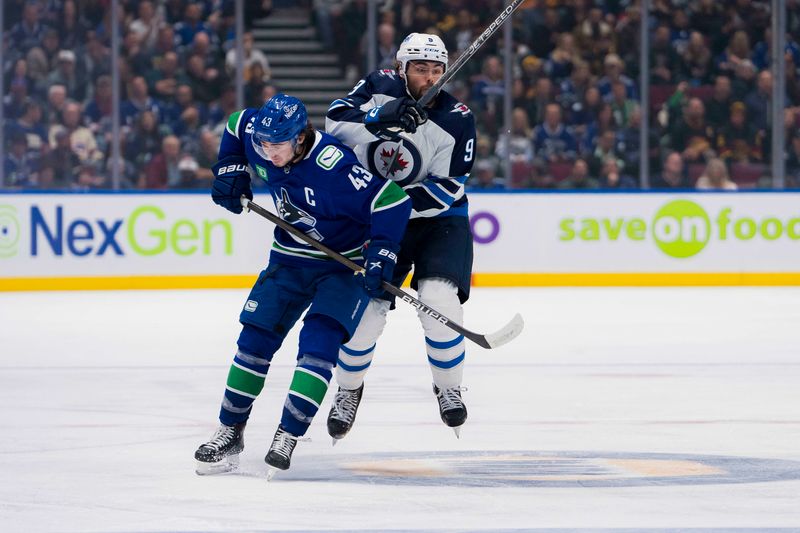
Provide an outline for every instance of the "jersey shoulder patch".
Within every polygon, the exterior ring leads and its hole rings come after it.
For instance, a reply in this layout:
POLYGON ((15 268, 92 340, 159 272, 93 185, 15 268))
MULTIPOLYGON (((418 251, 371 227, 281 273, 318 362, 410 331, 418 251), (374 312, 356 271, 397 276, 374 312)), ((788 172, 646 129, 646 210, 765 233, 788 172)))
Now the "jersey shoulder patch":
POLYGON ((474 136, 474 116, 468 106, 457 100, 447 92, 442 91, 436 104, 434 109, 429 112, 429 118, 438 125, 450 135, 457 139, 463 136, 464 132, 472 132, 474 136))
POLYGON ((344 156, 343 151, 334 145, 331 144, 324 147, 319 153, 316 158, 316 162, 318 166, 327 171, 332 170, 335 166, 344 156))
POLYGON ((465 117, 471 114, 471 110, 463 102, 457 102, 452 106, 451 113, 459 113, 465 117))

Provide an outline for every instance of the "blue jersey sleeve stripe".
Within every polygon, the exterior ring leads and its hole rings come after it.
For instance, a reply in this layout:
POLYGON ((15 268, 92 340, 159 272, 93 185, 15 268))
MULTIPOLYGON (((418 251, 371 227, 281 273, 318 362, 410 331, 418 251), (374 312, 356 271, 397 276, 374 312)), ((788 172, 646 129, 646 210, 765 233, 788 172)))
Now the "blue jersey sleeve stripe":
POLYGON ((427 209, 431 209, 435 208, 440 209, 447 208, 450 204, 442 201, 428 189, 422 186, 414 185, 405 189, 405 191, 412 199, 415 210, 420 211, 420 207, 427 209), (427 205, 429 207, 423 207, 427 205))
POLYGON ((431 174, 430 173, 429 178, 434 181, 442 184, 456 183, 465 184, 469 176, 465 175, 453 177, 443 177, 431 174))
POLYGON ((427 191, 432 195, 436 197, 441 203, 448 207, 450 206, 455 199, 452 195, 445 191, 435 183, 429 184, 423 183, 421 188, 427 191))
POLYGON ((464 188, 463 185, 457 182, 437 182, 435 185, 454 198, 454 199, 460 197, 463 193, 464 188))

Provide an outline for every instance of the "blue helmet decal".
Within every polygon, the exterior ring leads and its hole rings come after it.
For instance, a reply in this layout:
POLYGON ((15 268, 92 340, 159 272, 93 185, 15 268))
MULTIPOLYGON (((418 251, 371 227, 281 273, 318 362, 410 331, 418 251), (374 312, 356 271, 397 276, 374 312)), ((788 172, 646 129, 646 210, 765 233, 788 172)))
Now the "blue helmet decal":
POLYGON ((305 106, 298 98, 280 93, 272 97, 260 108, 253 125, 253 138, 255 145, 264 142, 279 143, 296 139, 306 128, 308 117, 305 106))

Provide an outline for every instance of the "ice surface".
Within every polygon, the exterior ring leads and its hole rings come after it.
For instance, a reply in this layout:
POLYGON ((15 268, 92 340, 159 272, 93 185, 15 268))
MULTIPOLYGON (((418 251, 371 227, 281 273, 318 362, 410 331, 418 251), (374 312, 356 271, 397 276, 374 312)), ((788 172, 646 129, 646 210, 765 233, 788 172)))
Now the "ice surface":
POLYGON ((468 346, 465 380, 469 419, 458 440, 439 420, 417 316, 404 304, 393 312, 366 383, 364 398, 354 430, 333 449, 323 423, 333 396, 330 392, 309 433, 312 441, 299 443, 291 468, 268 483, 263 458, 275 429, 295 362, 296 329, 278 353, 245 434, 246 446, 238 473, 213 477, 195 476, 193 450, 212 434, 239 327, 236 320, 247 291, 189 291, 0 293, 0 532, 72 532, 411 531, 723 531, 800 531, 800 288, 588 289, 476 289, 467 307, 465 325, 473 331, 492 333, 519 311, 527 324, 520 338, 494 351, 468 346))

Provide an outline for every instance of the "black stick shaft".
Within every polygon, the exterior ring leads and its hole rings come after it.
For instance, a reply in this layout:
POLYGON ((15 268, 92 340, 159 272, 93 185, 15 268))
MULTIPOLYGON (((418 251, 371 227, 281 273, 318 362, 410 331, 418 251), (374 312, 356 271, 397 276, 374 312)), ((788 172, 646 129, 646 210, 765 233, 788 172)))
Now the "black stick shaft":
MULTIPOLYGON (((363 273, 364 269, 353 261, 319 242, 285 221, 276 215, 257 204, 243 197, 242 202, 243 206, 251 210, 320 251, 357 273, 363 273)), ((424 303, 397 287, 383 280, 382 288, 391 294, 397 297, 446 326, 481 346, 488 349, 492 347, 485 336, 471 332, 424 303)))

